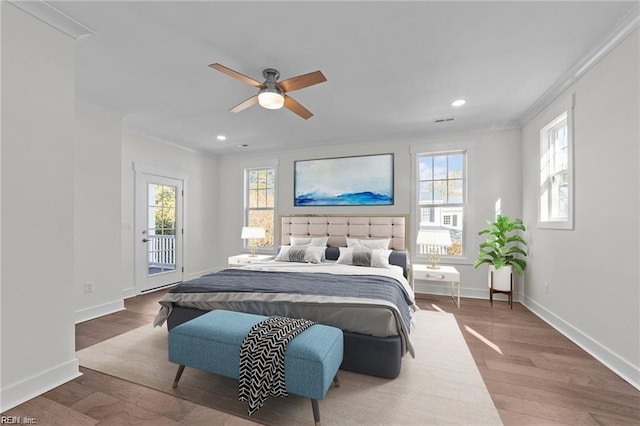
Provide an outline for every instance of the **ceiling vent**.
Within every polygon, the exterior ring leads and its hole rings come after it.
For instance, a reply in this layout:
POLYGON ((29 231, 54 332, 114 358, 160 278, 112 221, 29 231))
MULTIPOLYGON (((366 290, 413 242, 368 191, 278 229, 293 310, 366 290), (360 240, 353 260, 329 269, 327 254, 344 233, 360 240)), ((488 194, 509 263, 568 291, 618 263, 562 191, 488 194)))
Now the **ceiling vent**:
POLYGON ((442 118, 436 119, 435 118, 434 123, 441 123, 454 121, 455 117, 445 117, 447 118, 442 118))

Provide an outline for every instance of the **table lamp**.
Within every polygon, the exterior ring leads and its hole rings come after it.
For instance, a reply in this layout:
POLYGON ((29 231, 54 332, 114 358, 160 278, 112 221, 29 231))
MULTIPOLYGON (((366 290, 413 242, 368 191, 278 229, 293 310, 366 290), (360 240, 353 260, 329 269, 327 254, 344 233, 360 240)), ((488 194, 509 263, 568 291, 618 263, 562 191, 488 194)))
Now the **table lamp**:
POLYGON ((246 226, 242 228, 241 239, 249 239, 250 256, 255 258, 256 254, 256 244, 255 239, 263 239, 266 235, 265 228, 259 227, 246 227, 246 226))
POLYGON ((428 263, 427 268, 432 269, 439 269, 438 264, 440 260, 440 247, 450 247, 452 243, 449 230, 419 230, 417 238, 417 245, 427 245, 427 261, 428 263))

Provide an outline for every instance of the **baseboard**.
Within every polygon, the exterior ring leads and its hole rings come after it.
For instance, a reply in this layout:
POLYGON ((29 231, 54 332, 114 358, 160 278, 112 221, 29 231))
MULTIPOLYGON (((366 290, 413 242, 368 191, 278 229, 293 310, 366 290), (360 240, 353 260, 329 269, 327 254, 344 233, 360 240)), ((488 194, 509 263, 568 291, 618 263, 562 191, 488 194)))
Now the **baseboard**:
POLYGON ((138 294, 138 292, 136 288, 135 287, 131 287, 122 290, 122 298, 125 299, 126 299, 137 296, 138 294))
MULTIPOLYGON (((198 278, 206 274, 218 271, 225 268, 221 267, 213 268, 201 271, 188 273, 184 279, 185 281, 193 279, 198 278)), ((135 287, 130 287, 122 290, 122 295, 123 299, 125 299, 137 296, 142 293, 135 287)), ((145 290, 145 292, 159 290, 164 288, 168 288, 176 284, 169 284, 167 285, 156 288, 149 290, 145 290)))
POLYGON ((117 300, 112 302, 107 303, 78 311, 76 311, 74 319, 76 324, 93 319, 106 315, 120 311, 124 310, 124 300, 117 300))
POLYGON ((4 412, 57 387, 80 376, 79 367, 79 362, 77 358, 73 359, 60 365, 2 389, 0 389, 0 412, 4 412))
POLYGON ((640 368, 633 365, 613 352, 609 349, 533 300, 526 296, 524 305, 532 312, 591 355, 618 375, 637 389, 640 390, 640 368))
MULTIPOLYGON (((414 292, 421 294, 451 295, 451 283, 437 283, 425 281, 414 281, 414 292)), ((488 289, 468 288, 461 287, 460 292, 460 297, 489 300, 489 293, 488 289)), ((507 295, 494 295, 494 300, 507 301, 507 295)), ((514 301, 520 301, 520 295, 518 292, 514 292, 514 301)))

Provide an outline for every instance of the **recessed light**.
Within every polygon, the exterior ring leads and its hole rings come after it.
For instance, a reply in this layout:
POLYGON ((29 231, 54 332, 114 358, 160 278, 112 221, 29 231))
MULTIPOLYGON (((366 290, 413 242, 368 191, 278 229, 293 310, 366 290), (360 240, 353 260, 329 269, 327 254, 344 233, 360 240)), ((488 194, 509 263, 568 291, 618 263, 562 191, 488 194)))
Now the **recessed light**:
POLYGON ((466 104, 466 100, 464 99, 459 99, 454 101, 453 101, 451 105, 455 107, 458 107, 463 105, 466 104))
POLYGON ((220 141, 224 141, 228 138, 224 135, 217 135, 216 139, 220 141))

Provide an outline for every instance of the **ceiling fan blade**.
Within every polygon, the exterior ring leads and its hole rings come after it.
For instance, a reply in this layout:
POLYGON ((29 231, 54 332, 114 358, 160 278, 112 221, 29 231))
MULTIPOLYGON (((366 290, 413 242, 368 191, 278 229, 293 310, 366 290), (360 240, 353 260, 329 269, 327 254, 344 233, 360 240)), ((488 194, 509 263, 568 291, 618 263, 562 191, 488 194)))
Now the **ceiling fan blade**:
POLYGON ((284 106, 288 109, 301 117, 306 120, 313 116, 313 114, 295 100, 286 94, 284 95, 285 99, 284 106))
POLYGON ((316 71, 310 73, 301 75, 287 79, 277 83, 277 86, 281 88, 285 92, 290 92, 304 88, 327 81, 327 80, 321 71, 316 71))
POLYGON ((229 110, 231 112, 238 112, 242 111, 247 108, 258 103, 258 95, 254 95, 229 110))
POLYGON ((208 66, 236 79, 237 79, 245 83, 258 88, 262 88, 265 87, 263 83, 253 79, 240 73, 222 65, 218 63, 215 63, 208 66))

